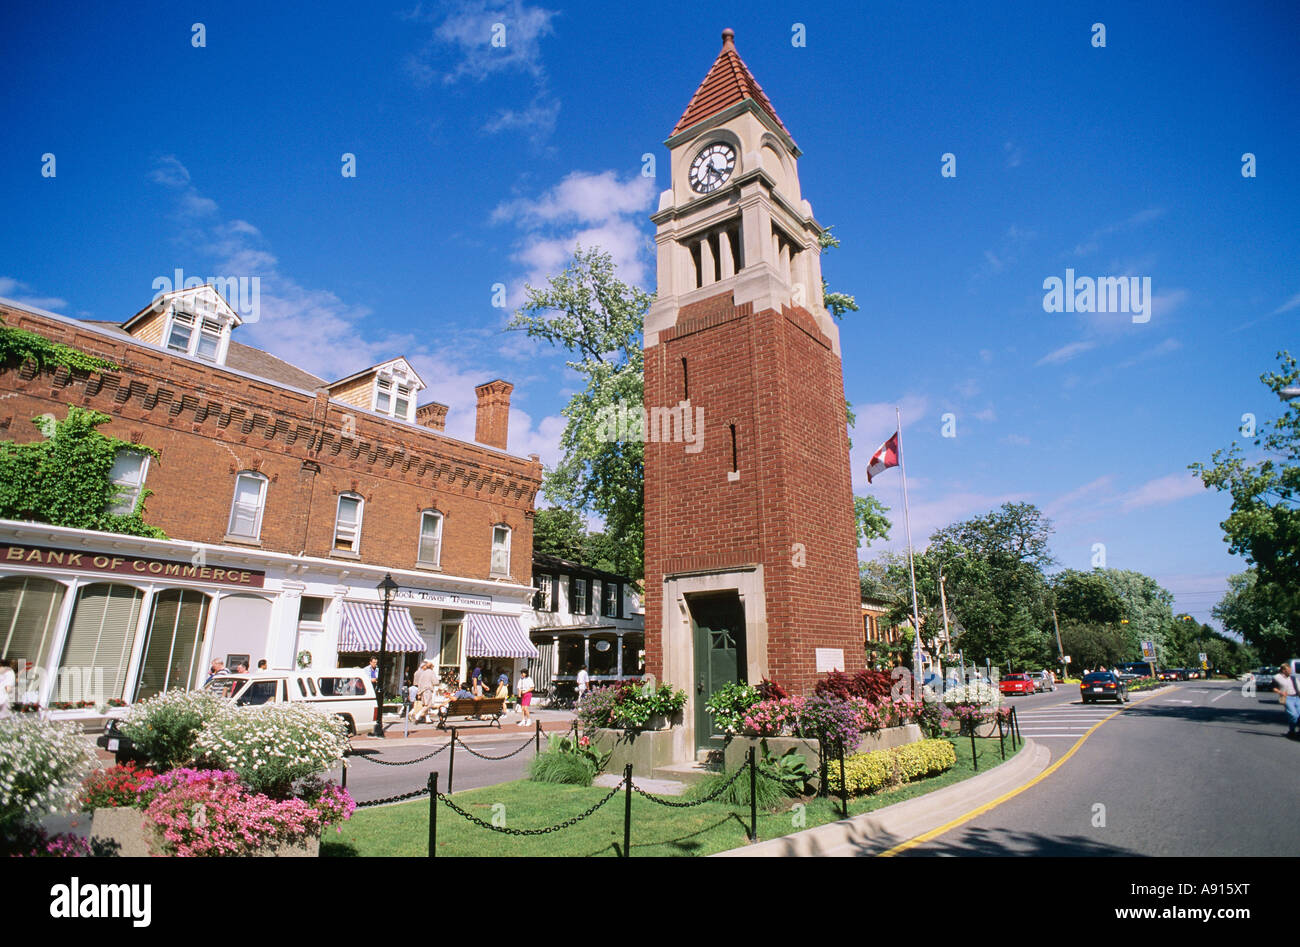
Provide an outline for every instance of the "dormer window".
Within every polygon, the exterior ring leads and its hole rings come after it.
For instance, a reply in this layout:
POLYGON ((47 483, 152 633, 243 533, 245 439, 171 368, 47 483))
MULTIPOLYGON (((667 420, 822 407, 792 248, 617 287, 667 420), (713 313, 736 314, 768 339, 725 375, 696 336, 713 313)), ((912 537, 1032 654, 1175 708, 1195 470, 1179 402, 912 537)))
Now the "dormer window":
POLYGON ((399 378, 378 376, 376 380, 374 411, 402 420, 412 421, 412 386, 409 382, 399 378))
POLYGON ((226 330, 220 321, 175 309, 171 315, 169 326, 165 337, 167 349, 214 363, 220 362, 226 330))

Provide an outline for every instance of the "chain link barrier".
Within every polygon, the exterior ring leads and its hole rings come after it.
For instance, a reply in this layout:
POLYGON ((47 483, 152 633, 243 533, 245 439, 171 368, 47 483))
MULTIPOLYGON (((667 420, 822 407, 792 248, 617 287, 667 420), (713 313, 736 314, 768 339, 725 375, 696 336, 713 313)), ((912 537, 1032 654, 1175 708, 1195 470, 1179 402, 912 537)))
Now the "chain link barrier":
POLYGON ((683 809, 696 807, 713 801, 732 786, 741 775, 747 775, 749 771, 748 764, 739 769, 721 786, 707 796, 697 800, 685 802, 676 802, 653 795, 637 786, 633 782, 633 791, 644 798, 656 804, 666 807, 683 809))
POLYGON ((362 801, 356 801, 356 808, 359 809, 397 802, 405 801, 428 795, 429 791, 427 786, 417 790, 399 795, 361 802, 362 801))
POLYGON ((427 755, 407 761, 389 761, 365 755, 352 753, 348 754, 348 758, 354 758, 379 765, 390 766, 400 766, 411 765, 429 760, 445 750, 451 745, 450 741, 427 755))
POLYGON ((454 737, 454 742, 458 743, 461 747, 472 755, 481 759, 491 761, 499 761, 511 758, 517 755, 534 744, 534 738, 530 737, 525 743, 515 750, 503 756, 490 756, 478 752, 465 743, 457 736, 454 737))
POLYGON ((589 817, 612 799, 624 788, 626 780, 623 779, 604 797, 581 814, 552 826, 539 829, 520 829, 494 825, 466 811, 455 804, 447 794, 438 793, 437 798, 468 821, 481 827, 498 833, 516 836, 538 836, 553 833, 575 825, 589 817))

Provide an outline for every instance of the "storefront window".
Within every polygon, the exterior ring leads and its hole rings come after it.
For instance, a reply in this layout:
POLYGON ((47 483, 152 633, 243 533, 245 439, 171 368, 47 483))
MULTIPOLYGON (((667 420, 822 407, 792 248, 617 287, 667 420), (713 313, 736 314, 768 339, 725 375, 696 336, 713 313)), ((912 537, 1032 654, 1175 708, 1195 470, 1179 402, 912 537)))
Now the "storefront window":
POLYGON ((132 644, 141 613, 143 594, 140 590, 127 585, 100 583, 84 587, 79 593, 59 665, 60 675, 59 699, 79 699, 68 692, 75 689, 72 680, 102 682, 102 694, 96 694, 94 699, 122 698, 126 679, 132 644))
POLYGON ((64 586, 50 580, 33 577, 12 577, 0 580, 0 657, 41 667, 48 666, 50 652, 57 629, 58 616, 66 591, 64 586))
POLYGON ((200 645, 207 617, 208 597, 194 590, 169 590, 159 593, 154 600, 142 664, 133 700, 139 701, 170 689, 186 689, 196 684, 195 663, 200 655, 200 645))
POLYGON ((561 675, 570 676, 575 676, 584 662, 584 637, 576 635, 568 635, 560 638, 559 642, 560 656, 559 666, 561 675))
POLYGON ((625 634, 622 639, 623 656, 622 660, 623 676, 628 677, 637 676, 642 673, 641 669, 644 662, 644 634, 625 634))
POLYGON ((589 673, 594 676, 601 675, 615 675, 617 671, 617 663, 618 653, 616 635, 591 635, 589 653, 589 673))

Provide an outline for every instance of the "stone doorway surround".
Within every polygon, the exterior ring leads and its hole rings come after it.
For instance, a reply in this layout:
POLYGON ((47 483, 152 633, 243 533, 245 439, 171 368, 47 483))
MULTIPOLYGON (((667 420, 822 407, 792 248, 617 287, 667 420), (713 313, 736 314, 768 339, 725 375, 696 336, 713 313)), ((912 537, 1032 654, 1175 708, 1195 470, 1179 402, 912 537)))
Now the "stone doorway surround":
POLYGON ((683 712, 684 741, 677 745, 689 747, 695 746, 695 716, 696 700, 707 700, 708 695, 695 694, 694 641, 691 615, 687 598, 695 594, 734 591, 739 597, 745 618, 745 679, 752 682, 768 677, 768 633, 763 565, 759 564, 726 569, 694 571, 665 575, 663 588, 661 641, 663 650, 663 681, 687 691, 688 699, 683 712))

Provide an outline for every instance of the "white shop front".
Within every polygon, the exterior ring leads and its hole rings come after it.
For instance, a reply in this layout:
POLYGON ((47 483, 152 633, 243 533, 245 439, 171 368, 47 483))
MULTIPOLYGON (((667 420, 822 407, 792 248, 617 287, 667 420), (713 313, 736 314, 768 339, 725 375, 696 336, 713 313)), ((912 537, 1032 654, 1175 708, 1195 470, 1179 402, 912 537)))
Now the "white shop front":
POLYGON ((167 689, 201 686, 214 659, 255 669, 263 659, 271 670, 355 666, 379 650, 374 620, 383 607, 378 583, 389 573, 400 587, 390 600, 387 654, 395 676, 426 656, 452 675, 467 675, 488 627, 496 628, 502 642, 520 648, 511 632, 528 641, 519 618, 532 593, 526 586, 221 546, 141 538, 0 519, 0 657, 12 660, 20 677, 16 702, 38 703, 66 715, 91 714, 110 704, 131 703, 167 689))

